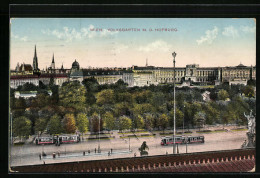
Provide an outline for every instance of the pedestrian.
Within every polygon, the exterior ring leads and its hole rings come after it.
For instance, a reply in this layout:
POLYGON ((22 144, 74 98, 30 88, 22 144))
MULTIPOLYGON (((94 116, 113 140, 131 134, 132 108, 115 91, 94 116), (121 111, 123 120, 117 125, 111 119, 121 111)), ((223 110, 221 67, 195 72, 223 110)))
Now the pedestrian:
POLYGON ((83 156, 85 156, 85 150, 83 153, 83 156))
POLYGON ((96 153, 96 147, 95 149, 95 155, 96 153))
POLYGON ((111 153, 112 155, 112 150, 113 150, 111 147, 111 153))
POLYGON ((58 157, 60 157, 60 151, 58 151, 58 157))
POLYGON ((134 157, 136 157, 136 153, 134 153, 134 157))
POLYGON ((43 161, 43 162, 45 166, 45 161, 43 161))
POLYGON ((168 155, 168 152, 166 150, 166 155, 168 155))
POLYGON ((39 154, 39 158, 41 161, 41 154, 39 154))
POLYGON ((55 151, 53 154, 53 160, 56 156, 55 151))
POLYGON ((110 150, 108 153, 108 156, 110 156, 110 150))
POLYGON ((90 154, 90 150, 88 150, 88 154, 90 154))

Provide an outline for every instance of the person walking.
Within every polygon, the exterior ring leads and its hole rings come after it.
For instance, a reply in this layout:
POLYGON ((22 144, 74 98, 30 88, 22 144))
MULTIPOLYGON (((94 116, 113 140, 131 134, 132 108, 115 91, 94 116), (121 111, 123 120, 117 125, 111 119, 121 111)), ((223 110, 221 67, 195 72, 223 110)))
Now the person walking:
POLYGON ((111 155, 113 150, 111 147, 111 155))
POLYGON ((96 153, 96 147, 95 149, 95 155, 96 153))
POLYGON ((39 158, 41 161, 41 154, 39 154, 39 158))

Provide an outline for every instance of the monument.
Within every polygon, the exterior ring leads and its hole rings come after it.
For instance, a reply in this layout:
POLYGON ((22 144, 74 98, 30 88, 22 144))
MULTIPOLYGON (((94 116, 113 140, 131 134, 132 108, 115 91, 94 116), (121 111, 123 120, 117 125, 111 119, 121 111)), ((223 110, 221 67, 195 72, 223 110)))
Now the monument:
POLYGON ((245 140, 245 141, 241 147, 244 148, 256 147, 255 146, 255 118, 252 114, 252 109, 250 112, 250 115, 246 115, 244 112, 244 116, 247 118, 248 124, 247 140, 245 140))

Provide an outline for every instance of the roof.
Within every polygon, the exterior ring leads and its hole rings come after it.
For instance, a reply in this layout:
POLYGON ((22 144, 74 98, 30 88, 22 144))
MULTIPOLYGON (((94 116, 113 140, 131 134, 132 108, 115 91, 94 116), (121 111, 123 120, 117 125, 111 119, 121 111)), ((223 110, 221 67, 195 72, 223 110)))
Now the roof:
POLYGON ((38 78, 38 75, 13 75, 9 77, 11 78, 10 79, 14 80, 17 79, 27 79, 34 78, 38 78))
POLYGON ((38 77, 41 78, 52 78, 50 77, 57 78, 67 78, 68 76, 68 74, 62 73, 64 74, 50 73, 45 73, 47 74, 42 74, 38 77))
POLYGON ((123 73, 122 71, 114 70, 84 70, 83 68, 83 75, 85 76, 89 76, 104 75, 122 75, 123 73))
POLYGON ((19 69, 19 71, 22 71, 22 67, 24 66, 24 71, 32 71, 33 69, 31 65, 29 64, 22 64, 19 69))
POLYGON ((24 172, 80 172, 246 172, 250 171, 254 168, 255 164, 255 149, 239 149, 237 150, 232 150, 218 151, 206 152, 183 154, 155 156, 138 157, 118 159, 112 159, 92 161, 84 161, 64 163, 48 164, 44 165, 22 166, 13 167, 11 168, 13 171, 24 172))

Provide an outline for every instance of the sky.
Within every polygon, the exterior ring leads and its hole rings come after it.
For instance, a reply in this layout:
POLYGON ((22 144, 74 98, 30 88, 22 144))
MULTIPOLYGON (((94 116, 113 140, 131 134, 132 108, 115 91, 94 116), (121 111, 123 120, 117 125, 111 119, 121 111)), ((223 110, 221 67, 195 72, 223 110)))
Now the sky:
POLYGON ((147 58, 148 65, 164 67, 173 67, 173 61, 172 53, 176 51, 176 67, 184 67, 188 64, 199 64, 200 67, 213 67, 236 66, 241 63, 247 66, 256 65, 256 28, 255 19, 251 18, 239 18, 235 19, 229 18, 12 18, 10 21, 10 65, 11 69, 15 68, 18 62, 32 65, 35 44, 37 48, 38 66, 41 70, 51 66, 53 53, 54 55, 56 68, 60 68, 62 64, 66 68, 70 68, 75 59, 79 62, 81 68, 96 67, 131 67, 132 65, 145 66, 147 58))

